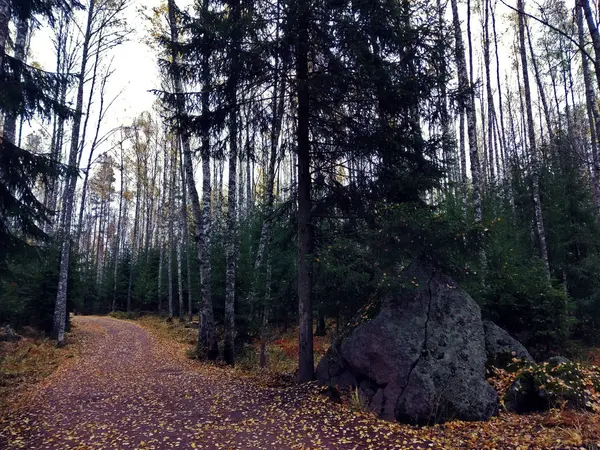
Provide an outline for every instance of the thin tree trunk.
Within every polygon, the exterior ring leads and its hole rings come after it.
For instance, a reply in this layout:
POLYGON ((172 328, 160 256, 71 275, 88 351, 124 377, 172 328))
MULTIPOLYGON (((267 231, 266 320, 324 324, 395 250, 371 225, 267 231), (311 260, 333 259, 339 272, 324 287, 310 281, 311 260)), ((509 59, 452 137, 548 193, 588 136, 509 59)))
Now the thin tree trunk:
MULTIPOLYGON (((251 160, 252 148, 253 144, 253 140, 250 140, 247 134, 246 149, 246 211, 248 216, 252 215, 253 204, 252 183, 251 160)), ((247 125, 247 129, 249 128, 247 125)))
MULTIPOLYGON (((592 44, 594 49, 595 58, 593 62, 594 64, 595 72, 598 84, 600 89, 600 32, 597 25, 596 21, 588 0, 579 0, 580 4, 583 9, 585 17, 592 40, 592 44)), ((581 55, 584 57, 586 55, 581 55)))
POLYGON ((494 101, 492 87, 491 83, 490 56, 489 20, 489 8, 490 10, 489 0, 485 0, 484 5, 485 10, 484 15, 484 63, 486 83, 488 113, 488 145, 489 155, 488 160, 490 183, 493 187, 495 183, 496 175, 494 165, 495 163, 493 150, 494 146, 493 118, 494 114, 494 101))
MULTIPOLYGON (((93 156, 96 149, 99 136, 102 115, 104 108, 104 88, 105 84, 104 82, 101 90, 100 101, 100 107, 99 118, 96 127, 94 139, 90 150, 82 188, 82 194, 77 231, 75 242, 78 243, 80 238, 81 230, 81 226, 80 224, 83 216, 87 195, 87 188, 93 160, 93 156)), ((91 91, 94 91, 99 63, 99 50, 96 54, 92 79, 91 91)), ((86 127, 87 125, 87 118, 89 117, 91 108, 91 94, 88 102, 86 116, 86 127)), ((85 136, 85 126, 84 131, 83 136, 85 136)), ((82 136, 82 145, 84 138, 82 136)), ((80 165, 80 159, 77 164, 80 165)), ((80 152, 80 158, 81 156, 82 152, 80 152)))
POLYGON ((125 190, 124 181, 123 143, 121 140, 120 145, 120 187, 119 210, 117 225, 117 230, 115 242, 114 256, 115 260, 114 267, 114 282, 113 297, 111 309, 113 313, 116 309, 117 284, 118 274, 118 266, 120 246, 123 211, 123 194, 125 190))
POLYGON ((270 261, 267 261, 266 277, 265 284, 265 306, 262 311, 260 338, 261 343, 260 350, 260 367, 265 368, 268 364, 267 346, 269 315, 269 306, 271 299, 271 266, 270 261))
POLYGON ((299 368, 298 381, 303 382, 312 381, 314 374, 312 288, 310 255, 312 239, 311 232, 311 184, 310 163, 311 165, 309 126, 310 107, 309 103, 310 99, 308 74, 309 34, 308 30, 309 22, 309 4, 307 0, 299 1, 299 8, 297 16, 298 24, 298 32, 296 46, 297 108, 298 117, 297 122, 298 190, 297 196, 298 200, 298 273, 297 277, 299 308, 299 368))
MULTIPOLYGON (((502 87, 500 75, 500 65, 498 49, 498 40, 497 35, 495 13, 494 8, 492 8, 491 11, 493 33, 494 35, 495 55, 496 65, 496 75, 498 91, 499 107, 500 124, 499 124, 501 140, 501 144, 500 155, 506 153, 507 144, 506 143, 506 134, 504 124, 504 111, 503 104, 502 87)), ((505 168, 502 170, 505 171, 505 168)))
POLYGON ((191 268, 189 247, 190 249, 189 234, 188 207, 187 196, 187 189, 183 158, 182 145, 179 146, 180 152, 179 156, 180 160, 180 168, 182 199, 181 211, 183 230, 183 244, 185 249, 186 265, 187 291, 188 297, 187 295, 188 302, 187 306, 188 310, 188 319, 191 323, 193 319, 193 302, 192 285, 191 268))
POLYGON ((542 84, 541 77, 536 58, 534 52, 531 39, 531 35, 529 30, 529 26, 526 27, 529 48, 537 86, 538 88, 538 93, 542 104, 547 126, 549 139, 552 143, 553 137, 549 108, 544 89, 542 84))
MULTIPOLYGON (((25 64, 26 51, 25 53, 27 39, 29 30, 29 21, 26 19, 19 19, 17 26, 17 34, 15 42, 15 58, 25 64)), ((17 114, 11 111, 6 113, 4 125, 4 138, 16 145, 16 126, 17 114)), ((21 70, 17 69, 14 75, 16 82, 20 82, 21 74, 21 70)))
MULTIPOLYGON (((66 75, 67 68, 66 59, 66 36, 68 31, 70 20, 69 15, 66 15, 65 20, 60 22, 59 31, 57 38, 57 63, 56 70, 57 74, 66 75)), ((51 158, 55 161, 62 161, 62 151, 64 136, 64 128, 66 118, 62 115, 57 115, 53 132, 51 150, 51 158)), ((58 177, 52 177, 47 189, 45 199, 45 203, 48 209, 55 213, 58 201, 59 181, 58 177)), ((60 98, 60 104, 65 104, 67 91, 67 81, 62 79, 57 88, 57 94, 60 98)), ((45 230, 49 235, 57 224, 55 220, 46 224, 45 230)))
MULTIPOLYGON (((597 219, 600 220, 600 177, 599 173, 600 167, 598 148, 600 137, 600 119, 596 103, 595 93, 592 81, 589 63, 585 55, 581 55, 585 90, 587 112, 591 134, 592 179, 593 187, 593 196, 597 211, 597 219)), ((576 13, 578 29, 579 46, 584 47, 585 43, 582 9, 578 0, 575 0, 576 13)))
POLYGON ((185 318, 184 298, 183 291, 182 263, 182 240, 178 238, 177 249, 177 260, 178 282, 179 306, 179 318, 180 322, 184 322, 185 318))
POLYGON ((240 7, 239 0, 232 0, 230 3, 234 32, 232 36, 231 53, 231 70, 227 90, 228 102, 230 110, 229 115, 229 172, 228 195, 227 230, 226 249, 226 282, 225 305, 225 328, 224 359, 227 364, 233 365, 235 361, 235 351, 234 347, 235 333, 235 309, 237 250, 237 234, 238 224, 236 212, 237 200, 237 171, 238 149, 238 119, 237 86, 239 75, 239 47, 240 7))
MULTIPOLYGON (((202 301, 198 331, 197 353, 200 358, 214 360, 218 355, 218 350, 214 327, 214 319, 212 301, 210 293, 210 257, 208 244, 209 236, 203 232, 211 225, 204 223, 198 193, 196 189, 193 173, 193 164, 189 138, 185 133, 181 133, 182 146, 187 184, 195 222, 195 238, 197 246, 197 255, 200 267, 201 289, 202 301)), ((202 97, 202 114, 208 116, 209 85, 208 81, 210 77, 209 50, 208 46, 205 42, 202 57, 203 86, 202 97)), ((175 20, 176 9, 174 0, 168 0, 168 6, 169 22, 172 42, 178 42, 178 32, 175 20)), ((209 127, 208 121, 204 121, 204 127, 202 131, 203 160, 206 151, 208 151, 209 127)), ((176 71, 173 77, 177 94, 183 94, 182 83, 176 71)), ((177 106, 177 113, 181 115, 184 111, 184 106, 181 100, 177 106)), ((208 0, 204 0, 202 7, 203 13, 208 12, 208 0)), ((203 183, 210 185, 210 176, 207 180, 205 175, 203 183)), ((205 212, 210 203, 210 201, 203 205, 205 212)), ((173 61, 177 62, 177 56, 174 51, 173 61)), ((210 199, 210 187, 208 193, 210 199)), ((206 196, 206 191, 202 194, 206 196)))
POLYGON ((453 23, 455 35, 456 55, 456 61, 458 72, 461 105, 466 112, 467 124, 467 129, 469 141, 469 149, 472 181, 473 185, 473 199, 475 222, 482 223, 483 215, 481 176, 481 172, 479 160, 477 139, 476 113, 473 98, 473 89, 468 78, 464 46, 458 13, 458 9, 457 0, 451 0, 453 17, 453 23))
POLYGON ((176 212, 175 201, 175 181, 177 174, 177 152, 175 149, 175 145, 171 145, 170 152, 170 161, 169 190, 168 226, 168 243, 167 247, 168 255, 168 321, 172 320, 174 315, 173 295, 173 254, 175 245, 174 232, 174 220, 176 212))
POLYGON ((139 231, 139 216, 141 196, 141 184, 139 170, 138 168, 136 187, 136 204, 134 216, 134 226, 132 240, 132 245, 129 277, 127 299, 127 312, 131 312, 132 308, 132 297, 133 275, 136 267, 138 235, 139 231))
MULTIPOLYGON (((463 106, 459 112, 459 150, 460 154, 461 176, 461 180, 463 187, 465 191, 464 195, 466 195, 466 187, 468 182, 467 169, 466 157, 465 134, 465 111, 463 106)), ((466 197, 464 198, 465 204, 465 213, 466 211, 466 197)))
POLYGON ((0 74, 4 73, 3 72, 4 64, 4 59, 6 48, 6 43, 9 37, 9 25, 11 14, 11 0, 0 0, 0 74))
POLYGON ((523 13, 524 9, 523 0, 518 0, 517 7, 519 11, 518 18, 521 63, 527 120, 527 125, 529 141, 529 149, 531 165, 531 177, 536 229, 537 229, 541 258, 546 268, 546 273, 549 281, 550 279, 550 272, 544 223, 543 219, 539 185, 539 162, 537 153, 531 96, 527 63, 527 59, 525 39, 525 18, 523 13))
MULTIPOLYGON (((279 164, 278 157, 278 145, 283 121, 286 84, 281 73, 286 73, 287 67, 281 68, 279 54, 275 55, 273 93, 271 104, 272 115, 270 135, 270 152, 267 164, 266 177, 265 206, 265 217, 263 221, 254 267, 254 276, 248 299, 248 303, 253 306, 256 301, 256 294, 263 267, 269 256, 269 245, 271 238, 271 228, 274 199, 274 189, 276 168, 279 164)), ((266 297, 261 304, 261 315, 264 328, 268 323, 268 313, 269 303, 266 297)), ((264 358, 266 362, 265 343, 263 339, 266 335, 266 330, 261 330, 261 367, 264 358)), ((279 4, 278 2, 276 32, 276 39, 279 39, 279 4)))
POLYGON ((159 243, 159 257, 158 278, 157 282, 158 282, 157 290, 158 294, 158 310, 159 314, 162 314, 162 284, 163 272, 164 250, 164 245, 161 240, 159 243))
POLYGON ((482 152, 483 160, 481 163, 481 167, 482 187, 488 184, 488 171, 489 167, 488 154, 488 145, 487 132, 486 115, 485 100, 483 95, 479 96, 480 100, 481 122, 481 131, 482 137, 481 141, 482 145, 482 152))
MULTIPOLYGON (((71 244, 71 226, 77 177, 73 173, 66 176, 63 201, 62 241, 60 269, 56 303, 54 313, 54 335, 56 336, 58 345, 63 345, 66 324, 69 259, 71 244)), ((83 44, 81 66, 78 76, 78 86, 74 119, 72 129, 70 154, 68 163, 71 168, 75 168, 78 159, 80 131, 83 107, 83 101, 86 67, 88 56, 94 10, 95 0, 90 0, 86 30, 83 44)))

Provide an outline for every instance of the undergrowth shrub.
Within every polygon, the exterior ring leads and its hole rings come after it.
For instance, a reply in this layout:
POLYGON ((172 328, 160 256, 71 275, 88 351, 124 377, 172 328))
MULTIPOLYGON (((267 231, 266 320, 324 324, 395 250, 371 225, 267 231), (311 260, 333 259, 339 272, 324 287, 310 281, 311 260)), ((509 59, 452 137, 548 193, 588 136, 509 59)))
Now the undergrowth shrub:
POLYGON ((109 316, 116 319, 125 320, 137 320, 140 316, 138 312, 130 312, 117 311, 109 313, 109 316))
MULTIPOLYGON (((539 403, 538 408, 542 409, 567 407, 577 409, 583 409, 595 412, 600 412, 600 368, 594 366, 586 367, 580 364, 571 362, 556 364, 546 363, 536 365, 530 365, 522 369, 516 379, 516 389, 521 391, 525 390, 534 394, 539 403)), ((505 401, 515 394, 509 390, 505 397, 505 401)))

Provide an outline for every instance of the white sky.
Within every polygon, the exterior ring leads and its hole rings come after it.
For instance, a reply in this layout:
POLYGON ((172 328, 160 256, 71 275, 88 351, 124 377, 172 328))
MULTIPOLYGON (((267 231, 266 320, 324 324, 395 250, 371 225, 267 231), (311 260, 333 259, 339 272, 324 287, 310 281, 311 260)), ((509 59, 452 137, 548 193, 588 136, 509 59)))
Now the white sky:
MULTIPOLYGON (((156 96, 149 91, 159 86, 158 71, 155 53, 144 43, 146 24, 139 10, 143 7, 151 8, 160 4, 160 0, 130 0, 130 5, 126 12, 126 18, 129 26, 133 31, 129 37, 128 41, 112 50, 110 55, 114 57, 113 66, 115 71, 107 85, 107 101, 112 99, 120 93, 119 97, 113 104, 102 126, 101 136, 108 131, 120 125, 130 123, 132 119, 144 111, 150 111, 156 96)), ((45 70, 54 71, 55 57, 53 46, 50 37, 52 32, 46 27, 36 31, 31 42, 29 62, 38 62, 45 70)), ((32 130, 25 128, 23 136, 32 130)), ((92 112, 92 120, 97 116, 92 112)), ((37 127, 32 123, 33 128, 37 127)))
MULTIPOLYGON (((129 26, 133 31, 126 43, 112 50, 114 58, 113 66, 116 70, 107 87, 107 99, 111 99, 120 92, 122 92, 117 101, 113 104, 100 132, 101 136, 113 128, 129 123, 142 112, 151 110, 156 97, 149 91, 160 86, 157 63, 157 57, 154 51, 144 43, 148 25, 139 9, 145 8, 150 9, 165 2, 165 0, 131 0, 126 15, 129 26)), ((514 73, 511 69, 510 44, 514 38, 507 17, 511 10, 499 3, 497 9, 498 30, 500 42, 500 62, 503 81, 504 73, 508 72, 511 86, 514 73)), ((53 71, 55 63, 54 49, 50 38, 51 32, 47 27, 36 31, 32 40, 30 62, 38 62, 45 70, 53 71)), ((480 65, 481 30, 480 17, 474 11, 472 17, 472 32, 475 55, 475 66, 476 76, 482 77, 480 65)), ((460 4, 463 34, 466 30, 466 5, 460 4)), ((32 124, 32 128, 26 127, 23 131, 23 137, 40 125, 32 124)), ((529 21, 535 37, 539 26, 535 22, 529 21)), ((180 7, 191 4, 191 0, 176 0, 180 7)), ((96 154, 101 153, 111 146, 112 142, 108 141, 96 154)), ((90 127, 95 127, 95 115, 93 111, 90 127)), ((82 163, 87 160, 88 149, 85 148, 82 163)), ((448 7, 448 25, 451 26, 451 13, 448 7)), ((534 6, 529 4, 528 11, 535 12, 534 6)), ((492 63, 493 75, 495 70, 495 59, 492 63)), ((534 101, 537 101, 537 95, 534 88, 534 101)), ((81 12, 83 20, 86 12, 81 12)), ((530 76, 534 75, 530 66, 530 76)), ((495 91, 495 76, 493 82, 495 91)))

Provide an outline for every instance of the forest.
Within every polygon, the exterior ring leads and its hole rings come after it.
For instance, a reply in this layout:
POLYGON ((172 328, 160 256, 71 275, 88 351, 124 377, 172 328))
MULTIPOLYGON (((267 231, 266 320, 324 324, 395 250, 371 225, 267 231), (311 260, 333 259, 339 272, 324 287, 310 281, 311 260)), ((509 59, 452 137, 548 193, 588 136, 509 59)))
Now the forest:
MULTIPOLYGON (((490 369, 490 327, 510 339, 508 355, 533 363, 524 370, 543 392, 564 365, 578 373, 579 390, 594 393, 574 401, 562 387, 542 396, 545 409, 562 401, 600 412, 600 368, 578 363, 600 361, 600 92, 600 38, 598 5, 588 0, 201 0, 0 0, 0 323, 6 335, 36 332, 60 347, 71 345, 69 335, 103 322, 79 316, 105 316, 186 331, 193 341, 187 355, 195 362, 272 369, 283 341, 291 336, 291 375, 298 390, 318 379, 340 394, 385 418, 416 424, 489 418, 510 401, 490 389, 482 371, 490 369), (457 399, 431 400, 426 413, 417 411, 405 392, 411 377, 422 376, 422 357, 446 361, 447 351, 434 358, 433 338, 467 349, 480 340, 488 359, 478 365, 484 387, 473 396, 493 404, 474 414, 457 399), (373 331, 386 314, 403 319, 391 338, 412 342, 405 323, 423 320, 426 339, 407 351, 408 375, 393 409, 386 406, 389 382, 373 347, 388 350, 388 321, 373 331), (114 57, 133 41, 145 48, 156 71, 149 75, 151 107, 141 110, 130 96, 127 115, 119 110, 122 80, 132 68, 114 57), (549 375, 533 362, 551 361, 549 375)), ((500 374, 512 377, 510 363, 500 374)), ((270 448, 306 448, 273 444, 270 448)))

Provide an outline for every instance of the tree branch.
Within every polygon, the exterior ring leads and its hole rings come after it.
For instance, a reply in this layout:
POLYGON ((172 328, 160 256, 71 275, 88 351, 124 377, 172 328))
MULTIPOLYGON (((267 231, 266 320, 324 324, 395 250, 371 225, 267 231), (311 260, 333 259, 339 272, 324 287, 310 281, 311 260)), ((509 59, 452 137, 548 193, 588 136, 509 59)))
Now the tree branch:
POLYGON ((549 28, 558 33, 567 39, 585 55, 591 62, 595 61, 594 59, 579 43, 566 33, 548 22, 538 17, 532 15, 528 13, 519 11, 518 9, 508 4, 504 0, 500 0, 501 3, 510 9, 516 12, 534 20, 549 28))

